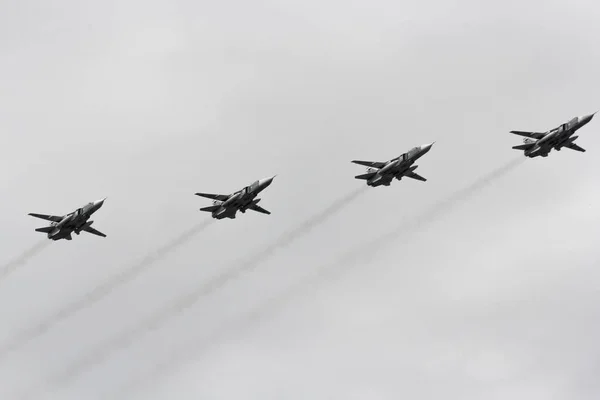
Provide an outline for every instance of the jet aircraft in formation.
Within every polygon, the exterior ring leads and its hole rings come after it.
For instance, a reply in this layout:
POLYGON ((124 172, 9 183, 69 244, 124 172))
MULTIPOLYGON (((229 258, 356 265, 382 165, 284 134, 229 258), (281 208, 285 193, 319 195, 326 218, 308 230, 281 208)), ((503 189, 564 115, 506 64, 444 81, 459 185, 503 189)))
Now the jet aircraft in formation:
POLYGON ((50 226, 36 229, 34 231, 46 233, 48 238, 55 241, 60 239, 73 240, 71 235, 74 231, 78 236, 82 230, 83 231, 102 237, 107 237, 104 233, 98 231, 91 227, 94 221, 88 221, 92 214, 101 208, 106 198, 91 202, 69 214, 62 216, 47 215, 43 214, 29 213, 28 215, 45 220, 50 221, 50 226))
MULTIPOLYGON (((532 158, 540 156, 547 157, 552 149, 559 151, 564 147, 581 152, 586 151, 573 142, 579 137, 574 135, 577 130, 590 122, 596 113, 580 117, 576 117, 558 127, 546 132, 510 131, 514 134, 525 136, 524 144, 512 148, 524 151, 525 156, 532 158)), ((367 166, 367 173, 355 177, 356 179, 365 180, 367 185, 373 187, 382 186, 389 186, 394 179, 400 180, 404 177, 425 181, 427 179, 414 172, 418 167, 415 162, 429 152, 435 142, 412 149, 396 158, 384 162, 353 160, 352 163, 367 166)), ((273 182, 274 176, 267 178, 261 179, 229 195, 203 193, 194 194, 214 200, 212 206, 200 208, 201 211, 210 212, 214 219, 235 219, 238 210, 243 213, 248 209, 265 214, 272 214, 257 204, 262 200, 256 197, 273 182)), ((69 214, 60 216, 30 213, 30 216, 50 221, 50 226, 36 229, 36 231, 46 233, 48 238, 55 241, 61 239, 72 240, 72 233, 79 235, 83 231, 103 237, 107 236, 91 227, 93 221, 89 221, 90 216, 101 208, 106 198, 91 202, 69 214)))
POLYGON ((416 147, 403 154, 398 157, 385 162, 381 162, 354 160, 351 163, 367 166, 367 173, 360 175, 354 177, 357 179, 366 180, 367 186, 375 187, 383 185, 388 187, 393 179, 401 180, 403 177, 407 177, 425 182, 427 180, 413 171, 419 167, 413 163, 428 152, 429 152, 435 142, 432 143, 416 147))
POLYGON ((547 157, 552 149, 559 151, 564 147, 581 152, 585 152, 585 150, 573 142, 579 137, 574 135, 577 130, 590 122, 595 114, 595 113, 579 117, 575 117, 568 122, 546 132, 536 132, 514 131, 509 132, 518 135, 525 136, 524 144, 511 147, 514 149, 523 150, 526 157, 534 158, 540 156, 547 157))
POLYGON ((203 193, 195 193, 196 195, 208 198, 213 200, 213 206, 200 208, 201 211, 211 212, 213 218, 218 219, 228 218, 235 219, 237 211, 244 213, 248 209, 265 214, 272 214, 268 211, 256 204, 262 200, 256 198, 258 194, 268 187, 276 176, 273 177, 261 179, 256 181, 250 185, 245 187, 240 190, 228 195, 203 193))

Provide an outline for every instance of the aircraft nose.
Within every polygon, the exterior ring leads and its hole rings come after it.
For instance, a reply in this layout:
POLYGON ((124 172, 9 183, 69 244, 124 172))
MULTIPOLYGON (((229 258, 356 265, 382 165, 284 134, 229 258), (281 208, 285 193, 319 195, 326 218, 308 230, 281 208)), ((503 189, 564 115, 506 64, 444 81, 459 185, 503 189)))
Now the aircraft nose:
POLYGON ((106 199, 106 196, 105 198, 95 201, 94 204, 95 205, 99 207, 101 207, 106 199))
POLYGON ((267 178, 262 179, 261 182, 261 186, 266 187, 270 185, 275 177, 277 176, 275 174, 274 176, 267 178))
POLYGON ((594 116, 597 112, 594 113, 589 115, 587 115, 580 117, 581 123, 584 124, 585 124, 591 121, 594 116))
POLYGON ((425 144, 421 146, 422 150, 425 150, 423 151, 428 152, 432 147, 435 143, 435 140, 434 142, 427 144, 425 144))

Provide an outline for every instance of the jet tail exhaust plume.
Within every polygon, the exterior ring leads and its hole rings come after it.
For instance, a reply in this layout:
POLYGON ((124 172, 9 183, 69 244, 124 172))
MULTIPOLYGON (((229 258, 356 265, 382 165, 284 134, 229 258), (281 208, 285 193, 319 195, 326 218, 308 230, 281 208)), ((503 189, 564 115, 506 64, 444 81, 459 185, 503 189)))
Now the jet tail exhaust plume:
POLYGON ((139 389, 143 386, 150 384, 160 377, 173 372, 176 367, 197 357, 199 352, 232 332, 238 332, 258 322, 269 314, 276 311, 311 287, 315 286, 322 282, 339 276, 352 267, 366 254, 375 254, 386 245, 405 234, 409 235, 431 223, 460 203, 467 200, 477 194, 486 187, 513 170, 525 161, 525 157, 519 157, 479 178, 467 186, 457 191, 414 216, 409 217, 400 223, 397 228, 349 251, 333 263, 319 269, 313 274, 295 284, 283 292, 270 298, 244 316, 242 320, 233 321, 222 326, 205 339, 202 348, 198 349, 194 342, 182 347, 167 358, 153 367, 149 373, 121 387, 111 395, 109 399, 122 398, 128 398, 127 394, 139 389))
POLYGON ((218 290, 232 280, 253 270, 279 249, 288 245, 305 234, 348 205, 366 190, 365 186, 354 191, 335 201, 324 209, 304 222, 299 226, 281 235, 276 241, 248 259, 234 263, 232 267, 227 269, 222 273, 216 276, 166 307, 156 312, 131 329, 111 338, 46 382, 56 388, 67 383, 86 369, 100 363, 114 352, 127 347, 136 339, 143 335, 156 329, 172 318, 194 305, 198 300, 218 290))
POLYGON ((27 261, 36 255, 49 245, 50 241, 46 240, 36 244, 23 252, 21 255, 4 265, 0 269, 0 282, 5 279, 11 274, 21 267, 27 263, 27 261))
POLYGON ((436 203, 435 203, 417 215, 407 217, 397 228, 367 243, 358 251, 354 252, 346 258, 354 261, 358 255, 375 255, 378 249, 383 247, 403 234, 412 234, 420 228, 424 227, 433 222, 459 204, 476 195, 484 189, 513 170, 526 161, 525 157, 520 156, 480 177, 470 184, 462 188, 436 203), (370 251, 365 251, 366 247, 370 251))
MULTIPOLYGON (((177 367, 194 360, 201 351, 222 340, 233 332, 238 332, 261 321, 265 317, 277 311, 286 304, 302 293, 303 289, 316 284, 327 275, 337 271, 323 269, 317 273, 296 283, 290 288, 271 297, 250 311, 239 320, 232 320, 224 324, 204 339, 201 346, 194 342, 181 347, 163 360, 157 363, 145 374, 119 387, 109 395, 101 396, 104 400, 130 399, 129 394, 139 390, 144 386, 150 385, 161 377, 172 374, 177 367)), ((336 262, 337 270, 342 265, 336 262)))
POLYGON ((68 318, 81 310, 90 306, 110 294, 113 290, 121 285, 131 281, 155 263, 166 256, 212 224, 214 220, 210 219, 198 224, 180 235, 173 240, 162 247, 144 257, 141 261, 123 270, 119 273, 113 276, 103 283, 97 286, 61 309, 43 321, 22 331, 11 340, 0 346, 0 359, 6 356, 6 354, 18 348, 45 333, 58 323, 68 318))

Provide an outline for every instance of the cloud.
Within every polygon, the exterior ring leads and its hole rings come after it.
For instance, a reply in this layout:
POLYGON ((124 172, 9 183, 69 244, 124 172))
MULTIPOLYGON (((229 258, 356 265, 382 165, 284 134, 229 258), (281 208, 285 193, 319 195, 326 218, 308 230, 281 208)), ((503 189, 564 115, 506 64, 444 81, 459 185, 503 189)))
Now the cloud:
POLYGON ((197 359, 141 395, 145 400, 200 398, 493 398, 597 398, 597 388, 592 379, 597 369, 596 277, 598 225, 596 215, 599 135, 596 120, 585 127, 578 140, 586 154, 562 151, 542 160, 526 160, 512 173, 451 210, 399 247, 399 224, 520 154, 511 149, 518 141, 509 130, 547 130, 573 117, 597 110, 600 60, 597 48, 599 6, 590 0, 577 0, 568 4, 513 1, 485 5, 471 0, 400 3, 388 1, 224 2, 104 2, 92 5, 69 1, 57 6, 33 0, 4 8, 0 16, 0 40, 3 45, 1 119, 4 144, 0 182, 3 194, 1 251, 7 261, 39 239, 23 215, 32 210, 60 213, 91 199, 107 196, 114 200, 98 217, 109 237, 101 242, 90 238, 50 246, 1 283, 0 326, 4 338, 33 325, 135 264, 135 259, 195 225, 200 216, 194 191, 231 191, 259 177, 279 174, 266 199, 272 216, 252 215, 216 225, 106 296, 11 354, 0 367, 0 398, 61 371, 112 338, 224 272, 222 264, 277 242, 285 227, 294 227, 359 186, 351 159, 387 160, 421 143, 436 141, 436 146, 419 164, 427 183, 402 181, 382 190, 369 190, 348 204, 345 211, 263 262, 260 269, 215 290, 189 313, 183 313, 81 375, 47 397, 55 399, 93 398, 135 378, 185 343, 211 343, 197 359), (203 341, 222 325, 238 319, 343 254, 389 231, 391 244, 375 256, 356 252, 356 268, 290 303, 279 313, 230 338, 203 341))

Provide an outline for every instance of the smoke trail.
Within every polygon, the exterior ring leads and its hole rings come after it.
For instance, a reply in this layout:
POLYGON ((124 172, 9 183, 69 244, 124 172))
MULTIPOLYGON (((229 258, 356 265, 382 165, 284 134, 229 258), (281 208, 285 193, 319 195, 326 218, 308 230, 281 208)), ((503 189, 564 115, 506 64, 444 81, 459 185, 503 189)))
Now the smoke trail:
POLYGON ((121 285, 131 281, 154 264, 182 245, 209 226, 214 221, 211 219, 198 224, 177 237, 173 240, 162 247, 144 257, 141 261, 123 270, 61 309, 40 323, 29 328, 21 332, 12 339, 0 347, 0 358, 3 358, 8 353, 18 348, 39 336, 45 333, 58 323, 68 318, 83 309, 90 306, 103 298, 109 294, 116 288, 121 285))
POLYGON ((189 343, 171 354, 166 358, 153 366, 149 372, 119 387, 109 395, 99 397, 107 400, 126 399, 130 398, 129 394, 149 384, 166 375, 173 373, 177 366, 193 361, 201 351, 207 349, 212 345, 221 341, 233 332, 238 332, 261 321, 265 317, 276 312, 304 292, 306 288, 317 284, 333 272, 339 273, 343 264, 336 263, 328 268, 324 268, 315 274, 303 279, 284 291, 271 297, 253 309, 240 320, 232 320, 224 324, 203 340, 202 346, 198 349, 197 342, 189 343), (334 272, 333 267, 337 267, 334 272))
POLYGON ((357 247, 346 253, 332 264, 322 267, 308 277, 303 279, 279 294, 270 298, 255 308, 241 320, 231 322, 223 326, 204 340, 204 344, 201 349, 194 349, 194 344, 190 343, 161 362, 156 364, 149 373, 117 389, 109 398, 113 400, 140 388, 173 371, 176 366, 192 360, 198 355, 199 350, 210 347, 213 343, 222 340, 225 335, 240 331, 258 322, 266 316, 280 309, 296 297, 306 293, 307 289, 314 287, 326 280, 334 279, 358 264, 359 260, 364 260, 365 255, 372 256, 389 244, 404 235, 408 236, 425 227, 449 211, 456 205, 476 195, 483 189, 519 166, 526 159, 519 157, 479 178, 469 185, 457 191, 414 216, 407 218, 399 224, 397 228, 357 247))
POLYGON ((11 274, 17 270, 17 269, 26 264, 28 260, 36 255, 49 245, 50 241, 46 240, 36 244, 30 248, 26 250, 18 257, 4 265, 0 269, 0 282, 7 278, 11 274))
POLYGON ((58 387, 63 385, 88 368, 100 363, 112 353, 128 346, 137 338, 157 328, 169 320, 192 306, 203 297, 209 295, 222 287, 232 280, 244 274, 252 271, 279 249, 288 245, 307 233, 349 204, 365 191, 367 187, 362 187, 337 200, 317 214, 311 217, 299 226, 283 234, 275 242, 248 259, 233 264, 232 268, 228 268, 221 274, 216 276, 166 307, 153 314, 134 327, 104 342, 94 350, 72 364, 60 373, 50 379, 47 384, 58 387))
POLYGON ((399 224, 397 228, 365 244, 360 251, 350 252, 346 258, 349 260, 355 260, 357 256, 369 256, 375 256, 378 250, 384 247, 390 242, 395 240, 402 235, 412 235, 418 230, 433 222, 459 204, 476 195, 491 184, 509 173, 523 163, 527 158, 520 156, 510 161, 498 168, 480 177, 470 184, 455 192, 416 215, 408 217, 399 224))

